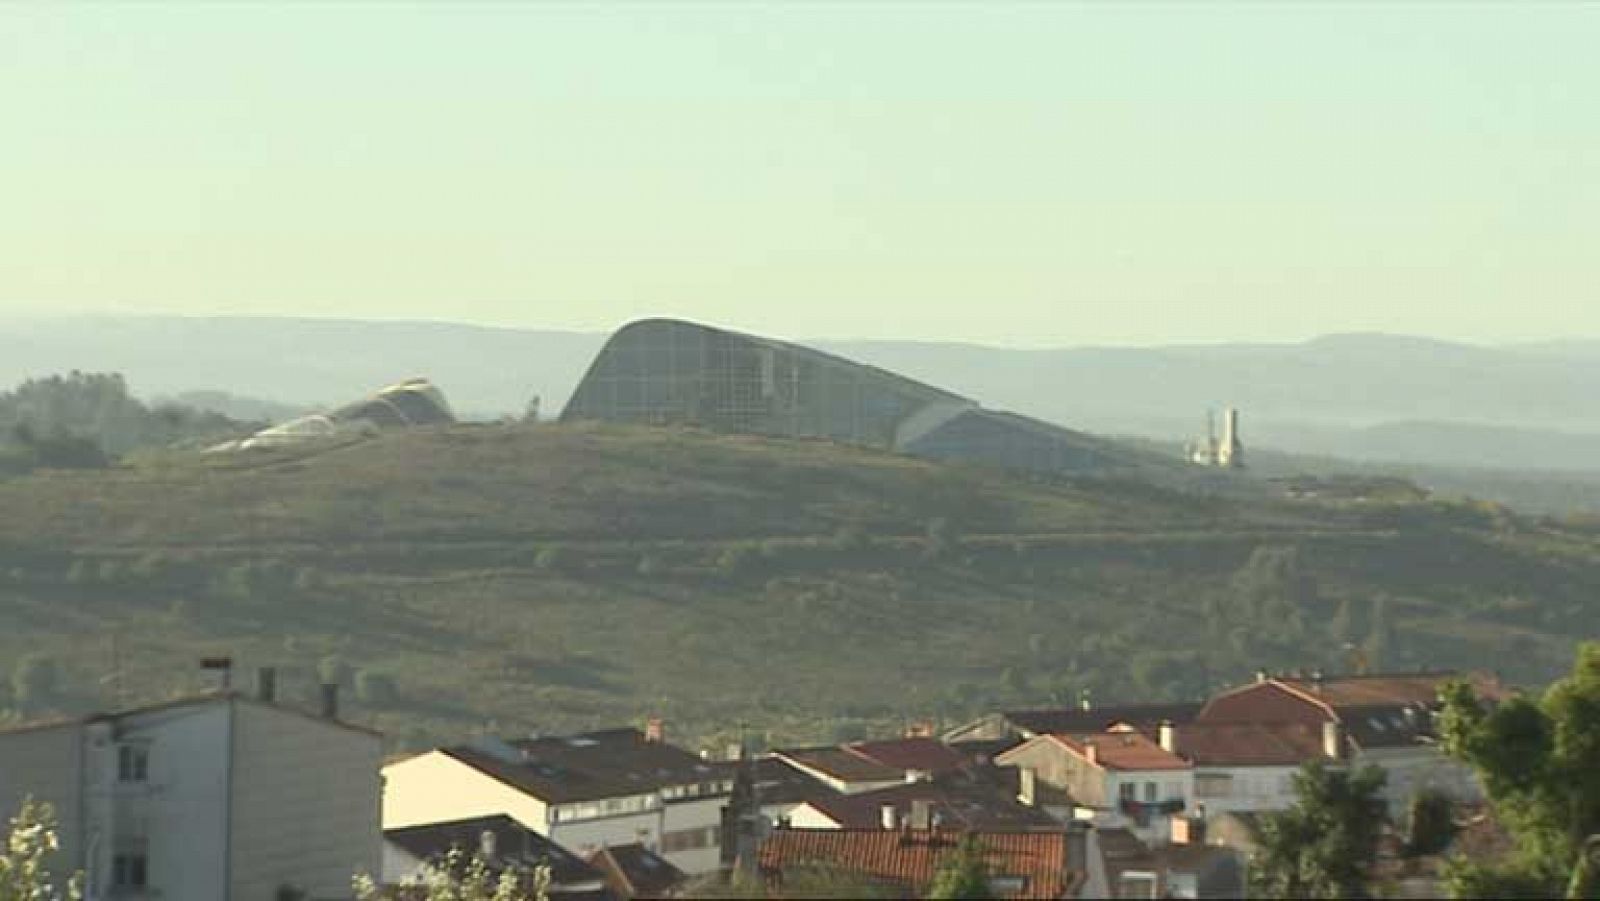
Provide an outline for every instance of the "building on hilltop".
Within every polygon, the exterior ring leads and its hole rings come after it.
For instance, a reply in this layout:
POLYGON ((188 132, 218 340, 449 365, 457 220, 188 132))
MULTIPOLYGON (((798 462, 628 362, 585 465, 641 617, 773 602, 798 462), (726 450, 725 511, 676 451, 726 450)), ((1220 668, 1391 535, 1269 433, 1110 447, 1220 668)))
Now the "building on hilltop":
POLYGON ((693 424, 723 432, 827 439, 934 459, 974 462, 1040 472, 1093 473, 1128 467, 1136 454, 1094 437, 1023 416, 989 410, 964 397, 885 370, 793 344, 677 320, 649 319, 629 324, 615 333, 601 350, 562 413, 561 419, 656 424, 693 424))
POLYGON ((641 844, 689 874, 705 873, 719 867, 722 813, 732 789, 733 769, 725 763, 711 763, 666 742, 657 720, 646 733, 630 728, 516 741, 484 739, 472 744, 434 750, 392 763, 382 769, 385 783, 383 818, 385 830, 501 813, 583 857, 610 845, 641 844))
POLYGON ((368 397, 326 413, 313 413, 270 427, 238 441, 232 441, 209 448, 207 452, 223 452, 292 446, 322 438, 350 434, 362 434, 381 430, 453 423, 456 419, 443 393, 428 380, 417 377, 385 388, 368 397))
POLYGON ((291 890, 318 899, 351 898, 353 874, 379 872, 381 837, 379 830, 381 735, 338 720, 334 695, 327 693, 321 717, 275 704, 269 675, 256 696, 224 690, 118 712, 0 731, 0 808, 9 816, 28 795, 54 806, 61 848, 52 865, 57 872, 83 871, 87 898, 161 898, 167 901, 253 901, 291 890))
POLYGON ((1208 411, 1207 418, 1207 432, 1204 438, 1189 447, 1189 458, 1192 463, 1201 466, 1229 469, 1244 469, 1244 452, 1238 429, 1239 411, 1235 408, 1229 407, 1223 411, 1223 431, 1220 439, 1216 432, 1214 415, 1208 411))

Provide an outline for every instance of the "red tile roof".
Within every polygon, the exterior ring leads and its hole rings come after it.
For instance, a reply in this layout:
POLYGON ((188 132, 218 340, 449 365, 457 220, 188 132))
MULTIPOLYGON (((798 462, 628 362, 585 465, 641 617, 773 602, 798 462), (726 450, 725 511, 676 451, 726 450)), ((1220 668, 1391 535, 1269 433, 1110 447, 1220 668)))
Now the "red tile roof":
POLYGON ((1175 727, 1176 753, 1197 765, 1206 766, 1295 766, 1324 756, 1321 726, 1297 723, 1194 723, 1175 727))
MULTIPOLYGON (((902 884, 918 897, 925 895, 942 859, 958 847, 959 834, 891 830, 807 830, 781 829, 772 833, 760 848, 761 869, 771 878, 780 878, 783 869, 810 864, 826 865, 872 879, 902 884)), ((1001 897, 1021 899, 1051 899, 1069 897, 1082 881, 1082 873, 1070 871, 1066 832, 1038 833, 972 833, 986 850, 988 863, 995 879, 1021 879, 1020 888, 1000 891, 1001 897)))
POLYGON ((1190 763, 1162 749, 1160 745, 1139 733, 1127 731, 1123 732, 1105 732, 1089 735, 1071 736, 1054 734, 1042 737, 1060 744, 1081 757, 1088 759, 1088 745, 1092 743, 1095 748, 1097 763, 1102 769, 1128 771, 1179 770, 1192 768, 1190 763))
POLYGON ((1333 707, 1356 706, 1408 705, 1419 704, 1430 707, 1437 705, 1439 689, 1448 681, 1459 679, 1467 681, 1481 696, 1493 701, 1505 697, 1505 689, 1494 676, 1484 673, 1441 672, 1412 674, 1377 674, 1365 676, 1347 676, 1320 680, 1296 678, 1280 678, 1273 680, 1333 707))

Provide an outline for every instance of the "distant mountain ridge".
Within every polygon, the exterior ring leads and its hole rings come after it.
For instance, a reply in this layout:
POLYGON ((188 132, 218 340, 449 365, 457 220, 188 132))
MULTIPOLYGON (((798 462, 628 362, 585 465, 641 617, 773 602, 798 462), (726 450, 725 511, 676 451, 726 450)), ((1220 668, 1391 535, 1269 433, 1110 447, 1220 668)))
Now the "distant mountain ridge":
MULTIPOLYGON (((1008 349, 969 344, 899 341, 801 341, 820 349, 892 370, 1006 409, 1084 430, 1185 442, 1200 435, 1207 410, 1229 405, 1242 409, 1245 445, 1371 459, 1504 468, 1600 470, 1600 397, 1600 340, 1581 339, 1496 346, 1470 345, 1413 336, 1359 333, 1328 335, 1297 344, 1174 345, 1144 348, 1008 349)), ((545 417, 556 415, 606 338, 606 334, 497 328, 449 323, 269 318, 151 317, 0 318, 0 384, 72 369, 122 372, 137 391, 148 396, 217 391, 295 408, 332 406, 402 378, 425 375, 441 386, 461 414, 473 419, 522 414, 536 393, 545 417)))

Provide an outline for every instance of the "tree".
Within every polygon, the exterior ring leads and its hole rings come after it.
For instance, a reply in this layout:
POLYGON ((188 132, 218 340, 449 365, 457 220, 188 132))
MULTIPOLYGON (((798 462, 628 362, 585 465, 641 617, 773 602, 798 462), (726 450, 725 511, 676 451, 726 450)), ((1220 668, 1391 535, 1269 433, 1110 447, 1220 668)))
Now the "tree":
POLYGON ((498 871, 480 854, 469 855, 459 847, 452 847, 441 860, 424 865, 419 874, 401 885, 399 895, 386 895, 368 874, 359 874, 352 879, 357 901, 382 901, 390 897, 402 898, 406 901, 548 901, 552 869, 547 865, 538 865, 529 872, 508 867, 498 871))
POLYGON ((930 885, 927 897, 931 899, 987 899, 993 897, 990 885, 990 872, 984 846, 976 836, 966 835, 955 850, 942 859, 930 885))
POLYGON ((9 831, 4 848, 0 853, 0 901, 60 901, 64 899, 81 900, 82 873, 75 874, 67 880, 65 891, 61 891, 47 866, 47 859, 59 849, 54 809, 49 803, 37 803, 31 798, 26 798, 19 812, 9 821, 9 831))
POLYGON ((1444 688, 1441 732, 1446 752, 1474 768, 1500 821, 1516 840, 1516 852, 1503 861, 1457 861, 1450 871, 1452 891, 1459 897, 1522 894, 1557 896, 1564 891, 1587 837, 1600 832, 1600 709, 1600 641, 1581 644, 1571 674, 1553 684, 1537 701, 1521 694, 1490 708, 1464 682, 1451 683, 1444 688))
POLYGON ((1249 866, 1252 895, 1285 898, 1366 898, 1366 874, 1375 860, 1385 806, 1380 794, 1387 776, 1371 765, 1353 773, 1317 762, 1306 765, 1294 778, 1296 805, 1288 810, 1263 815, 1259 828, 1258 849, 1249 866))

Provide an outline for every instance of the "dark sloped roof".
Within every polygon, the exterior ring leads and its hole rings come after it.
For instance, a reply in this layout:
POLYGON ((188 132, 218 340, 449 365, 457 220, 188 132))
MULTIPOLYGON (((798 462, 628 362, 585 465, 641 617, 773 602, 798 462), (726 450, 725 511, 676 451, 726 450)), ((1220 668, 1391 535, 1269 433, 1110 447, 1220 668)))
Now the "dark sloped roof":
POLYGON ((848 751, 879 764, 903 771, 914 770, 937 774, 957 769, 968 762, 966 756, 933 738, 925 737, 911 737, 899 739, 857 742, 845 746, 848 751))
POLYGON ((637 843, 604 847, 589 856, 589 864, 603 873, 607 883, 622 898, 655 898, 667 896, 686 881, 687 875, 665 859, 637 843))
POLYGON ((844 782, 888 782, 904 779, 904 770, 879 763, 841 747, 826 746, 824 747, 781 750, 775 753, 793 764, 813 770, 844 782))
POLYGON ((1023 804, 999 786, 983 783, 918 782, 852 795, 839 794, 832 797, 812 800, 811 804, 845 828, 858 829, 881 828, 883 806, 892 806, 902 822, 909 816, 913 801, 928 801, 930 813, 939 818, 944 828, 989 832, 1037 831, 1060 832, 1063 826, 1044 811, 1023 804))
MULTIPOLYGON (((959 837, 953 833, 850 829, 808 830, 780 829, 771 834, 761 847, 760 861, 763 872, 776 877, 785 869, 810 864, 825 865, 873 879, 893 882, 907 887, 917 896, 924 895, 943 858, 956 850, 959 837)), ((1083 874, 1068 869, 1067 834, 1061 832, 971 833, 984 848, 991 872, 995 878, 1021 878, 1021 887, 1001 892, 1002 897, 1024 899, 1050 899, 1066 897, 1081 884, 1083 874)))
POLYGON ((728 779, 727 768, 707 763, 695 755, 666 743, 648 741, 640 731, 631 728, 601 731, 566 737, 534 739, 512 743, 508 747, 520 756, 511 759, 471 745, 448 748, 442 752, 545 801, 560 803, 645 794, 667 786, 710 782, 728 779))
POLYGON ((754 761, 754 777, 757 799, 761 805, 774 805, 795 803, 841 796, 840 792, 781 758, 773 756, 764 756, 754 761))
POLYGON ((1125 723, 1143 732, 1152 732, 1163 720, 1178 724, 1193 721, 1203 705, 1197 701, 1176 703, 1113 705, 1088 709, 1067 708, 1005 711, 1004 717, 1015 728, 1037 735, 1053 733, 1086 733, 1099 732, 1119 723, 1125 723))
POLYGON ((551 867, 552 883, 557 886, 602 881, 602 874, 598 870, 542 835, 528 829, 509 816, 495 815, 385 830, 384 839, 419 860, 438 861, 455 847, 470 855, 480 852, 485 832, 494 835, 495 859, 492 863, 513 868, 527 868, 546 863, 551 867))

